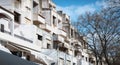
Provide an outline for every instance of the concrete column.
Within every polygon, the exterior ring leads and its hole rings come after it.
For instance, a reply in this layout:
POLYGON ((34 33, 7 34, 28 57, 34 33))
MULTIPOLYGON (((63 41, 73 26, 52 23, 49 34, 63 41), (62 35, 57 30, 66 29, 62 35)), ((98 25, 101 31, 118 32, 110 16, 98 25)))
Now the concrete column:
POLYGON ((65 56, 67 56, 65 52, 64 59, 64 65, 68 65, 66 64, 67 60, 67 57, 65 56))
POLYGON ((70 35, 70 39, 71 37, 71 25, 70 27, 70 31, 69 29, 70 35))
POLYGON ((14 36, 14 19, 10 21, 10 27, 11 35, 14 36))
POLYGON ((35 0, 31 0, 31 21, 33 25, 33 1, 35 0))
POLYGON ((75 30, 73 28, 73 37, 75 40, 75 30))
POLYGON ((18 14, 22 14, 20 16, 20 24, 25 24, 25 22, 24 17, 26 12, 23 8, 23 4, 24 2, 25 1, 21 0, 21 10, 22 12, 18 14))
POLYGON ((59 47, 58 45, 57 52, 57 65, 59 65, 59 47))

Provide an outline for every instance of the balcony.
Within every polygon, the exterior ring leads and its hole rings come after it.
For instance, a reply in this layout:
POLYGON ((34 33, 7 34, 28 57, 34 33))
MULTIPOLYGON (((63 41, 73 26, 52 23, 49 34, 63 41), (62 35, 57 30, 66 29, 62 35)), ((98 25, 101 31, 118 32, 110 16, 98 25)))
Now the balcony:
POLYGON ((88 50, 87 49, 83 49, 84 52, 87 53, 88 53, 88 50))
POLYGON ((68 36, 66 39, 65 37, 65 41, 69 43, 70 42, 70 38, 68 36))
POLYGON ((55 9, 56 5, 51 1, 49 1, 49 4, 53 6, 55 9))
POLYGON ((72 61, 77 62, 77 59, 74 57, 70 55, 60 51, 58 51, 54 49, 42 49, 41 51, 42 53, 47 55, 55 59, 57 63, 57 59, 60 58, 61 58, 65 59, 65 57, 67 61, 68 60, 72 61), (73 61, 73 59, 74 59, 74 60, 73 61))
POLYGON ((80 48, 75 48, 75 51, 82 52, 82 49, 80 48))
POLYGON ((37 23, 38 22, 40 24, 45 24, 45 20, 43 16, 39 14, 35 13, 33 15, 33 21, 37 23))
POLYGON ((19 38, 28 42, 33 43, 33 41, 23 37, 18 35, 14 34, 14 38, 15 37, 19 38))
POLYGON ((52 35, 49 33, 41 29, 42 28, 37 28, 37 33, 39 33, 41 35, 45 36, 45 39, 46 37, 49 41, 50 40, 52 39, 52 35))
POLYGON ((64 38, 59 35, 53 35, 53 41, 56 42, 60 42, 58 43, 64 42, 64 38))
POLYGON ((65 31, 61 30, 59 30, 59 35, 63 36, 64 37, 68 36, 67 35, 67 33, 65 31))
POLYGON ((41 29, 36 27, 37 31, 37 33, 41 34, 42 36, 43 30, 41 29))
POLYGON ((52 27, 51 26, 47 24, 43 24, 42 26, 41 24, 41 28, 49 32, 53 31, 52 30, 52 27))
POLYGON ((69 44, 65 42, 63 44, 62 42, 59 46, 59 50, 64 52, 68 54, 69 54, 68 49, 70 48, 70 44, 69 44))
POLYGON ((72 56, 67 54, 63 52, 59 52, 59 56, 62 58, 66 58, 68 60, 72 60, 72 56))
POLYGON ((0 32, 0 39, 3 40, 10 42, 12 43, 10 44, 14 44, 17 45, 21 47, 23 47, 34 50, 39 51, 41 50, 39 47, 31 43, 34 42, 28 39, 15 34, 13 37, 10 32, 4 31, 5 32, 0 32))
MULTIPOLYGON (((18 35, 16 34, 14 34, 14 37, 19 38, 23 40, 28 42, 33 43, 33 41, 26 38, 18 35)), ((4 33, 9 35, 13 34, 9 31, 8 31, 0 29, 2 33, 4 33)))
POLYGON ((52 39, 52 35, 49 33, 45 31, 43 33, 47 39, 51 41, 52 39))
POLYGON ((69 44, 65 42, 64 43, 64 47, 69 48, 70 48, 70 44, 69 44))

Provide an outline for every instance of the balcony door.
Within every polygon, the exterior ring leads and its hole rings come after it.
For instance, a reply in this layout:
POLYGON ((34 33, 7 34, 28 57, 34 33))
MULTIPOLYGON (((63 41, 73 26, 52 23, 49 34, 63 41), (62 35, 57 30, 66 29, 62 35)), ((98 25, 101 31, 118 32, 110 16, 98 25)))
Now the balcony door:
POLYGON ((3 32, 5 31, 10 32, 11 22, 11 18, 7 15, 3 13, 0 13, 0 31, 3 32))

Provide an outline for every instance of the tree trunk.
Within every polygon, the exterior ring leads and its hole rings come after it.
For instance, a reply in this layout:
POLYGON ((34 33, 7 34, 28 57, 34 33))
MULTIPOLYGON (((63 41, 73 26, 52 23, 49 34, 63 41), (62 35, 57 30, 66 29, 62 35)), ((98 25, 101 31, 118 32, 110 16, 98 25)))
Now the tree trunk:
POLYGON ((102 65, 102 60, 100 60, 100 65, 102 65))
POLYGON ((107 64, 107 65, 111 65, 105 52, 104 53, 105 60, 107 64))
POLYGON ((102 65, 102 58, 103 57, 99 56, 100 65, 102 65))
POLYGON ((96 64, 97 65, 98 65, 98 58, 95 54, 96 64))

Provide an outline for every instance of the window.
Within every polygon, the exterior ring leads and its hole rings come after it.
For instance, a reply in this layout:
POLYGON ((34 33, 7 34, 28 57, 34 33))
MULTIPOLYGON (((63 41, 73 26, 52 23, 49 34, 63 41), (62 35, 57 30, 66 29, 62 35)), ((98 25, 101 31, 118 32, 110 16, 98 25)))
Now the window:
POLYGON ((16 8, 20 8, 21 6, 21 0, 15 0, 15 6, 16 8))
POLYGON ((56 25, 55 22, 56 18, 57 17, 53 16, 53 23, 54 27, 56 25))
POLYGON ((58 20, 58 26, 57 24, 58 28, 62 29, 62 24, 61 20, 58 20))
POLYGON ((74 53, 76 58, 77 55, 78 57, 78 52, 76 51, 74 53))
POLYGON ((71 36, 73 39, 73 30, 71 28, 71 36))
POLYGON ((73 65, 76 65, 74 62, 73 65))
POLYGON ((47 49, 50 49, 51 47, 51 46, 48 42, 47 44, 47 49))
POLYGON ((84 56, 82 54, 82 58, 84 61, 84 56))
POLYGON ((11 51, 13 55, 15 55, 19 57, 22 57, 22 52, 20 51, 11 51))
POLYGON ((87 62, 87 58, 86 56, 86 60, 87 62))
POLYGON ((62 21, 58 20, 58 24, 59 23, 62 21))
POLYGON ((38 40, 42 40, 42 36, 37 34, 38 38, 38 40))
POLYGON ((72 46, 74 43, 71 43, 72 46))
POLYGON ((28 54, 26 58, 29 62, 30 60, 30 56, 28 54))
POLYGON ((33 8, 37 6, 38 5, 34 0, 33 3, 33 8))
POLYGON ((34 13, 38 13, 38 2, 37 4, 34 0, 33 3, 33 11, 34 13))
POLYGON ((70 20, 66 19, 66 23, 69 23, 69 21, 70 20))
POLYGON ((55 63, 51 63, 51 65, 55 65, 55 63))
POLYGON ((58 48, 58 44, 54 42, 53 44, 53 48, 56 49, 58 48))
POLYGON ((15 16, 14 15, 14 19, 16 23, 20 23, 20 14, 16 12, 14 12, 15 16))
POLYGON ((0 27, 1 32, 4 32, 4 26, 5 25, 1 24, 1 29, 0 27))

